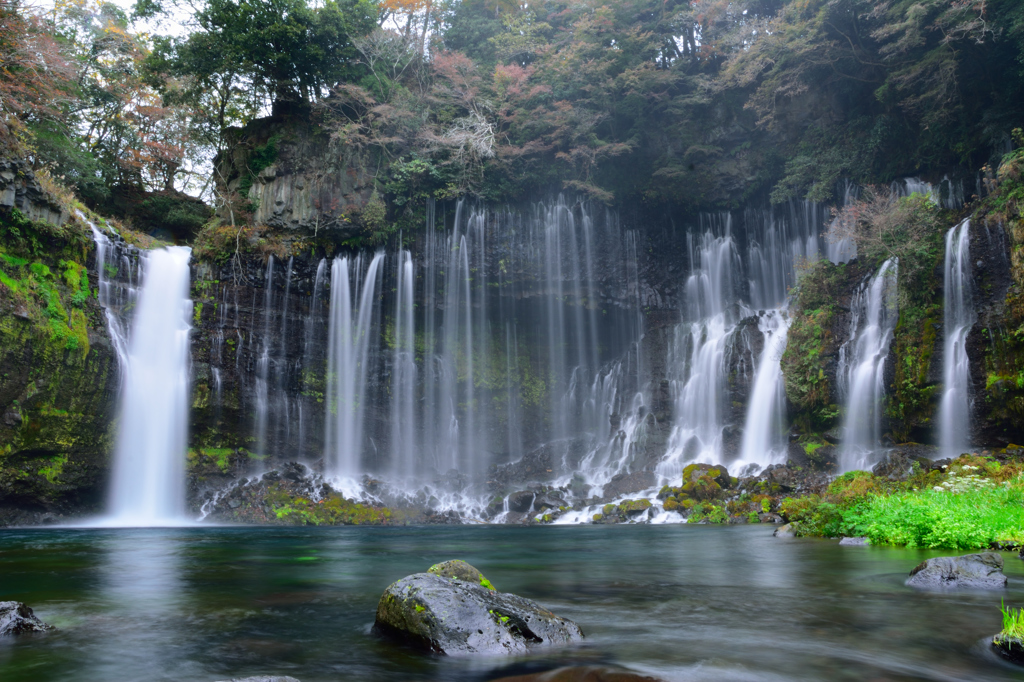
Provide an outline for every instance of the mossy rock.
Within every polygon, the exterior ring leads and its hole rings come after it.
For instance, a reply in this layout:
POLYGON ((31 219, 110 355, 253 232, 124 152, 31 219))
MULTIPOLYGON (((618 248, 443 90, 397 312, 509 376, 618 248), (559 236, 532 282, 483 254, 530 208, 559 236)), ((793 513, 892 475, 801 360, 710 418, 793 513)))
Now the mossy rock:
POLYGON ((445 578, 432 573, 418 573, 399 580, 388 587, 378 603, 374 631, 425 651, 440 654, 521 654, 538 647, 569 644, 580 641, 583 635, 579 627, 571 621, 557 616, 534 602, 516 595, 503 593, 461 580, 445 578))
POLYGON ((711 479, 718 485, 720 489, 729 489, 733 484, 733 480, 729 473, 724 465, 711 465, 698 463, 694 463, 685 467, 683 471, 682 482, 682 486, 685 492, 687 484, 694 481, 701 476, 705 476, 711 479))
POLYGON ((619 512, 628 516, 633 516, 641 514, 652 506, 651 502, 646 499, 640 499, 638 500, 626 500, 618 505, 618 510, 619 512))
POLYGON ((458 580, 479 585, 491 590, 495 590, 491 582, 477 569, 463 560, 450 560, 433 565, 428 569, 428 573, 451 579, 458 580))

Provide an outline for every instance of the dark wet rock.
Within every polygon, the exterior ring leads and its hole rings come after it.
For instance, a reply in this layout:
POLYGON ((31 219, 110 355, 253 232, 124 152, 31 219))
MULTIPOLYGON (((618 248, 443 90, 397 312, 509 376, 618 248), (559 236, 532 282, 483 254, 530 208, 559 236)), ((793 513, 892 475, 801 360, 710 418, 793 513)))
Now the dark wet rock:
POLYGON ((660 679, 640 674, 623 668, 600 666, 571 666, 538 673, 496 678, 491 682, 663 682, 660 679))
POLYGON ((926 560, 911 571, 910 576, 906 582, 908 586, 924 588, 960 588, 983 589, 1001 589, 1006 587, 1007 579, 1002 570, 1004 561, 1000 555, 990 552, 979 553, 955 557, 939 557, 926 560))
POLYGON ((994 651, 1003 658, 1019 665, 1024 665, 1024 641, 1018 638, 1005 636, 1001 634, 994 637, 991 644, 994 651))
POLYGON ((511 594, 499 592, 477 585, 428 573, 417 573, 395 582, 386 589, 378 604, 374 631, 425 651, 451 655, 479 653, 496 654, 521 653, 536 647, 562 645, 580 641, 583 636, 579 627, 571 621, 556 616, 533 601, 511 594))
POLYGON ((603 499, 611 500, 625 495, 638 492, 653 487, 657 481, 654 472, 650 471, 638 471, 620 474, 613 477, 609 483, 604 486, 603 495, 603 499))
POLYGON ((508 507, 509 511, 521 513, 525 513, 531 510, 536 496, 535 492, 523 490, 511 493, 508 497, 508 507))
POLYGON ((489 589, 494 589, 493 585, 484 576, 479 570, 462 560, 449 560, 432 566, 428 569, 428 573, 445 578, 467 582, 471 584, 483 586, 489 589))
POLYGON ((290 676, 262 675, 242 678, 234 678, 230 680, 220 681, 223 682, 301 682, 297 679, 290 676))
POLYGON ((543 511, 549 509, 558 509, 567 506, 567 504, 565 500, 551 493, 545 493, 536 497, 533 503, 534 509, 538 511, 543 511))
POLYGON ((423 519, 424 523, 432 525, 462 525, 463 521, 462 515, 457 510, 445 510, 441 511, 431 512, 426 513, 423 519))
POLYGON ((741 479, 738 486, 739 491, 754 494, 765 494, 773 496, 795 494, 800 495, 823 494, 833 479, 832 475, 827 472, 814 470, 809 468, 785 465, 770 465, 756 476, 741 479))
POLYGON ((776 537, 783 537, 790 538, 796 536, 795 527, 791 524, 787 523, 779 527, 774 531, 773 535, 776 537))
POLYGON ((870 544, 866 537, 844 537, 840 540, 839 545, 844 546, 866 546, 870 544))
POLYGON ((902 449, 894 449, 889 451, 878 464, 873 467, 872 472, 875 476, 884 477, 894 481, 905 481, 914 473, 915 467, 919 470, 928 471, 933 463, 929 458, 909 447, 902 449))
POLYGON ((47 624, 38 619, 33 613, 32 609, 23 603, 12 601, 0 602, 0 636, 15 635, 53 630, 53 626, 47 624))

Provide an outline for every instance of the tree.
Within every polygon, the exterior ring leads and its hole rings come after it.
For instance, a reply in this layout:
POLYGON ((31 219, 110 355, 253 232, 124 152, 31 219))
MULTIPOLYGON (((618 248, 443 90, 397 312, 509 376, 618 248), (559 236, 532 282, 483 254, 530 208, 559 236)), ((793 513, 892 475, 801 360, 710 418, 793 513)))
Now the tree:
MULTIPOLYGON (((312 102, 324 96, 338 83, 355 78, 358 73, 358 53, 352 38, 368 34, 376 26, 377 10, 368 0, 328 0, 320 7, 312 7, 304 0, 211 0, 195 15, 196 30, 184 39, 163 39, 150 65, 152 72, 194 81, 194 85, 185 91, 198 101, 200 91, 211 88, 221 94, 217 116, 229 109, 229 98, 248 97, 252 102, 234 107, 238 110, 252 110, 265 103, 312 102)), ((143 16, 153 15, 157 10, 147 6, 139 8, 143 16)))

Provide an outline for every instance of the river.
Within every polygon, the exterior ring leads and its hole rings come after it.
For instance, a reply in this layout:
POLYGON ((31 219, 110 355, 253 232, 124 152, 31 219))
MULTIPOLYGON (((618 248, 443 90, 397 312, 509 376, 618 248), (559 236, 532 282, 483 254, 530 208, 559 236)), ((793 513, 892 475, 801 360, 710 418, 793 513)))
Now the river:
POLYGON ((172 529, 8 529, 0 532, 0 599, 26 602, 58 632, 0 639, 0 680, 7 682, 214 681, 255 674, 287 674, 305 682, 350 681, 480 681, 568 664, 614 663, 669 680, 1024 680, 1024 670, 1004 664, 987 651, 982 640, 1001 629, 1000 600, 1019 607, 1024 601, 1024 562, 1005 552, 1009 589, 990 593, 924 593, 903 586, 907 573, 923 559, 944 552, 878 547, 840 547, 836 541, 773 538, 771 526, 679 526, 299 528, 203 527, 172 529), (516 659, 424 657, 378 639, 370 632, 377 600, 388 583, 452 557, 465 559, 480 569, 499 589, 529 597, 580 624, 587 637, 580 647, 516 659))

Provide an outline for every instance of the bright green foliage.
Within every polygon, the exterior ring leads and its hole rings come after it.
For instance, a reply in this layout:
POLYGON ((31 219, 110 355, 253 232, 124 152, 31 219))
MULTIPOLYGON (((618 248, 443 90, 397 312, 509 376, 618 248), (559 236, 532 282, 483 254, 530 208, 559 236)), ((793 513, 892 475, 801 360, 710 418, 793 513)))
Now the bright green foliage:
POLYGON ((1013 638, 1019 640, 1024 640, 1024 608, 1016 609, 1012 607, 1008 607, 1001 603, 1001 611, 1003 619, 1003 628, 997 637, 1013 638))
POLYGON ((891 544, 918 547, 964 549, 983 548, 998 540, 1024 540, 1024 490, 1019 483, 1015 486, 1007 484, 957 493, 935 490, 875 497, 862 507, 852 510, 846 517, 846 521, 856 530, 856 534, 867 536, 873 544, 891 544))
POLYGON ((783 516, 795 524, 798 534, 834 537, 842 535, 867 537, 872 544, 888 544, 915 547, 961 549, 985 548, 998 541, 1019 542, 1024 539, 1024 482, 1020 464, 1003 465, 981 458, 965 455, 957 460, 944 472, 914 473, 907 483, 897 483, 863 472, 851 472, 837 478, 823 495, 784 499, 781 508, 783 516))

